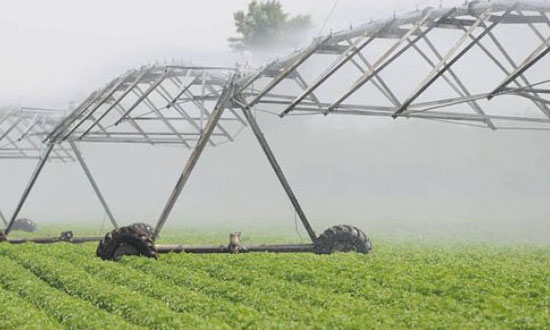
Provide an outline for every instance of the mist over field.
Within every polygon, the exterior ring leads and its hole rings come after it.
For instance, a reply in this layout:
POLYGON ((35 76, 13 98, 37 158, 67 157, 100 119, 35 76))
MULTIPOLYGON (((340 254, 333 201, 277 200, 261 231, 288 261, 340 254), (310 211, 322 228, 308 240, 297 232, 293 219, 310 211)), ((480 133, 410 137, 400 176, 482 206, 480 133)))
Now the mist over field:
MULTIPOLYGON (((305 211, 318 233, 330 225, 345 223, 358 225, 374 237, 397 236, 431 239, 465 239, 528 243, 547 243, 550 236, 550 134, 546 132, 497 132, 421 121, 346 117, 299 117, 282 119, 259 112, 258 119, 305 211)), ((257 65, 288 53, 292 50, 281 50, 281 54, 244 55, 231 53, 226 39, 235 34, 231 13, 244 8, 248 1, 203 1, 194 3, 191 10, 181 1, 159 1, 154 4, 144 1, 98 1, 84 5, 62 0, 45 3, 27 0, 12 5, 9 10, 0 12, 0 40, 7 45, 0 56, 0 103, 59 108, 67 108, 70 102, 79 103, 91 92, 130 68, 150 63, 176 60, 201 65, 231 65, 244 60, 257 65), (102 10, 108 4, 111 10, 102 10)), ((169 225, 185 228, 274 232, 295 235, 295 214, 251 131, 245 129, 234 143, 208 149, 200 160, 169 221, 169 225)), ((124 223, 156 221, 190 151, 181 148, 120 145, 82 144, 82 150, 117 219, 124 223)), ((48 163, 21 215, 43 224, 84 225, 96 228, 107 226, 105 215, 77 163, 48 163)), ((420 7, 439 5, 439 1, 415 1, 396 0, 380 2, 341 0, 329 18, 323 33, 338 30, 420 7)), ((11 213, 35 165, 35 161, 1 161, 0 166, 0 208, 7 216, 11 213)), ((312 14, 315 36, 325 23, 334 2, 326 0, 289 1, 282 1, 290 13, 312 14)), ((442 1, 449 6, 463 1, 442 1)))

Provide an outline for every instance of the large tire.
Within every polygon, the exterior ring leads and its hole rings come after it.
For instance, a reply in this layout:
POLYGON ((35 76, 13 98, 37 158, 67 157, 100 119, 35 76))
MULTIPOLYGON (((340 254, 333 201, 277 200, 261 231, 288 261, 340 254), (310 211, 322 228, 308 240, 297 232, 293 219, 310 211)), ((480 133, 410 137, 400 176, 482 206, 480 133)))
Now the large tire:
POLYGON ((150 237, 152 237, 154 233, 154 228, 150 225, 146 223, 135 223, 129 226, 139 229, 145 233, 150 237))
POLYGON ((152 238, 140 229, 132 226, 117 228, 116 229, 107 234, 100 242, 96 252, 97 256, 104 260, 118 261, 123 255, 132 255, 145 256, 149 258, 157 259, 157 253, 152 238))
POLYGON ((31 233, 36 231, 37 227, 37 226, 32 220, 28 219, 17 219, 13 224, 12 228, 10 229, 14 230, 18 230, 31 233))
POLYGON ((320 254, 331 254, 339 252, 355 252, 363 254, 367 254, 371 252, 372 248, 372 244, 366 234, 361 230, 355 227, 347 225, 339 225, 328 229, 319 236, 315 243, 315 253, 320 254))

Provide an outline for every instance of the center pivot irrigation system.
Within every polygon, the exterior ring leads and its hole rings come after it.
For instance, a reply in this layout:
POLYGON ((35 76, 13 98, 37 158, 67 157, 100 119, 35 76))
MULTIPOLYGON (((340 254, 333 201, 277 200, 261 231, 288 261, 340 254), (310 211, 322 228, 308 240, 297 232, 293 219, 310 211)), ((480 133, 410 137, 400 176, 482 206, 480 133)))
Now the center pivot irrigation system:
MULTIPOLYGON (((60 112, 45 109, 25 108, 20 108, 8 107, 10 108, 0 109, 0 159, 38 159, 45 146, 42 144, 42 140, 40 132, 50 132, 61 117, 56 115, 60 112)), ((70 151, 59 146, 50 160, 73 161, 70 151)), ((35 228, 34 224, 28 220, 18 219, 12 226, 19 229, 20 228, 30 232, 35 228)), ((6 227, 8 225, 8 221, 0 209, 0 219, 6 227)))
POLYGON ((368 253, 372 245, 363 231, 351 226, 335 226, 317 235, 302 209, 257 122, 254 110, 274 113, 281 117, 305 115, 320 116, 347 115, 421 119, 498 130, 550 130, 550 74, 547 55, 550 50, 550 3, 546 1, 474 1, 454 8, 428 8, 385 20, 376 21, 345 31, 317 38, 307 47, 286 58, 277 60, 256 71, 214 67, 152 66, 127 72, 92 94, 44 138, 45 147, 36 170, 2 237, 9 242, 7 235, 44 164, 59 145, 81 143, 134 143, 179 145, 193 150, 151 234, 136 226, 117 228, 101 239, 96 255, 111 261, 127 253, 155 257, 160 253, 178 252, 201 253, 274 252, 311 252, 326 254, 338 251, 368 253), (243 246, 237 233, 231 235, 229 245, 204 247, 154 244, 205 148, 234 140, 237 133, 245 127, 251 128, 311 240, 311 244, 243 246))
MULTIPOLYGON (((40 160, 40 165, 32 176, 36 179, 46 161, 69 163, 78 161, 89 181, 105 211, 114 227, 118 227, 117 223, 106 202, 92 174, 76 144, 72 142, 56 144, 45 158, 47 145, 43 143, 44 139, 59 123, 64 117, 64 112, 60 110, 23 107, 11 107, 0 110, 0 159, 23 160, 40 160)), ((0 217, 6 228, 3 232, 7 233, 17 229, 32 232, 36 229, 36 224, 29 219, 16 219, 23 204, 20 202, 13 218, 8 221, 0 210, 0 217)), ((47 243, 61 241, 71 241, 77 243, 89 241, 95 241, 99 239, 91 237, 85 238, 73 238, 72 232, 64 232, 59 237, 28 239, 11 239, 10 243, 23 243, 29 241, 40 243, 47 243)), ((25 196, 29 194, 35 181, 31 182, 25 191, 25 196)))

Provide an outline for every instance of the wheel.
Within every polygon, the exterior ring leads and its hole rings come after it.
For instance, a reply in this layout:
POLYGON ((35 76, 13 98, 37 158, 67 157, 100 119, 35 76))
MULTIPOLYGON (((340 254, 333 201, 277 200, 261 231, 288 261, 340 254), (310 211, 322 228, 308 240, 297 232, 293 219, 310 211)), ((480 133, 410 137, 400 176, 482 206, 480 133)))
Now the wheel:
POLYGON ((135 223, 129 226, 137 228, 141 230, 145 233, 150 237, 152 237, 154 233, 154 228, 150 225, 146 223, 135 223))
POLYGON ((371 253, 372 245, 366 234, 361 230, 355 227, 347 225, 339 225, 328 229, 319 236, 315 243, 315 253, 320 254, 330 254, 338 252, 355 252, 365 254, 371 253))
POLYGON ((157 255, 154 243, 149 235, 140 229, 133 226, 129 226, 116 229, 107 234, 100 242, 96 252, 97 256, 104 260, 118 261, 123 255, 133 255, 144 256, 156 259, 157 255))
POLYGON ((31 233, 36 231, 37 227, 37 226, 32 220, 28 219, 18 219, 13 223, 12 230, 18 230, 31 233))

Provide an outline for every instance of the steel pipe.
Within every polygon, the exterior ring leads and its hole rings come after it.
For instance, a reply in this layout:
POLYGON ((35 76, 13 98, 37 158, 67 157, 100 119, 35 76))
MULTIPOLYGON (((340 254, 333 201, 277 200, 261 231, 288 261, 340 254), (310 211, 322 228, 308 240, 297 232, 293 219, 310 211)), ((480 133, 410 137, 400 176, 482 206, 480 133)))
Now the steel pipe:
POLYGON ((58 237, 43 237, 41 238, 8 238, 6 243, 15 244, 24 244, 26 243, 45 244, 66 243, 79 244, 90 242, 99 242, 104 237, 74 237, 69 240, 58 237))
MULTIPOLYGON (((156 250, 158 254, 179 253, 204 254, 230 254, 234 252, 228 245, 212 246, 200 246, 178 245, 155 245, 156 250)), ((280 245, 261 245, 239 246, 239 253, 256 253, 260 252, 267 253, 314 253, 314 244, 282 244, 280 245)))

